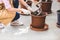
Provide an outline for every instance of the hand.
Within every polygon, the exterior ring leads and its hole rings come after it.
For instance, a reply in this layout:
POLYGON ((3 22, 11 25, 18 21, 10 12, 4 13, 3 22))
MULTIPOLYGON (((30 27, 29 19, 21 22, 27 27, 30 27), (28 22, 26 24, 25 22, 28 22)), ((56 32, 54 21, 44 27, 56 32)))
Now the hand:
POLYGON ((21 11, 25 14, 31 14, 31 12, 30 11, 25 9, 21 9, 21 11))
POLYGON ((35 5, 35 8, 27 7, 29 11, 34 12, 38 10, 39 8, 38 9, 35 5))
POLYGON ((32 12, 34 12, 34 11, 31 7, 27 7, 28 10, 32 12))

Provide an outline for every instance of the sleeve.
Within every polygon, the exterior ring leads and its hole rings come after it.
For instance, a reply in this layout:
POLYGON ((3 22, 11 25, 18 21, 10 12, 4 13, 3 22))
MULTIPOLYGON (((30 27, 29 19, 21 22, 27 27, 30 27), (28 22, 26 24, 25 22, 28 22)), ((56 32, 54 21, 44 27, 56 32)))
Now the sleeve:
POLYGON ((9 2, 9 0, 2 0, 4 4, 6 9, 11 8, 11 6, 9 2))

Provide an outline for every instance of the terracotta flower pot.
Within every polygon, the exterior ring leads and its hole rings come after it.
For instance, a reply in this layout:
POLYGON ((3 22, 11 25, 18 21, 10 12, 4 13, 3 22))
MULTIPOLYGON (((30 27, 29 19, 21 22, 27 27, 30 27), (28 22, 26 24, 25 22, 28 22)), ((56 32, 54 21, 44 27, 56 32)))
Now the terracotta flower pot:
POLYGON ((60 29, 60 10, 58 10, 57 13, 57 27, 59 27, 60 29))
POLYGON ((60 2, 60 0, 56 0, 59 2, 60 2))
POLYGON ((46 19, 46 15, 38 16, 32 14, 31 17, 33 19, 31 21, 33 22, 31 23, 31 27, 33 30, 42 31, 42 30, 45 30, 48 29, 48 27, 45 28, 45 26, 47 26, 47 25, 45 25, 45 19, 46 19), (45 29, 44 29, 45 28, 45 29))
POLYGON ((30 6, 32 6, 32 1, 27 1, 26 3, 30 6))
POLYGON ((32 26, 36 28, 44 28, 45 22, 46 15, 45 17, 45 15, 43 16, 36 16, 32 15, 32 26))
POLYGON ((47 12, 49 15, 51 12, 52 1, 50 2, 40 2, 42 3, 41 7, 43 12, 47 12))

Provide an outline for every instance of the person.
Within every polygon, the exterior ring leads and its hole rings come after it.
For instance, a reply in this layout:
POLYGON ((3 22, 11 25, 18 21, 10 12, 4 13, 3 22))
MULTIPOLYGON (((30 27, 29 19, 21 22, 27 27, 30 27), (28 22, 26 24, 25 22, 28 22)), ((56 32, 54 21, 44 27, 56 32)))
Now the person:
POLYGON ((0 28, 4 28, 4 26, 2 24, 6 25, 10 23, 13 24, 14 24, 16 25, 15 26, 19 23, 15 24, 16 22, 16 19, 17 21, 20 17, 20 14, 16 12, 20 12, 21 14, 22 10, 21 9, 13 8, 10 3, 9 0, 0 0, 0 28))
POLYGON ((32 12, 34 12, 39 9, 39 7, 38 9, 35 3, 35 0, 29 0, 23 1, 25 0, 19 0, 20 4, 26 8, 28 10, 32 12), (31 1, 31 5, 32 4, 30 7, 27 3, 27 1, 31 1))
MULTIPOLYGON (((28 1, 20 0, 19 0, 21 7, 23 6, 30 11, 33 11, 31 7, 26 3, 28 1)), ((33 0, 29 0, 31 1, 33 0)))
MULTIPOLYGON (((14 8, 18 8, 19 7, 19 0, 10 0, 11 1, 11 3, 13 5, 14 8)), ((22 8, 21 9, 24 12, 22 14, 26 14, 26 15, 30 14, 31 12, 28 10, 22 8)), ((20 8, 19 8, 20 9, 20 8)), ((17 12, 18 13, 18 12, 17 12)))
MULTIPOLYGON (((25 15, 31 14, 29 13, 36 11, 30 7, 26 2, 26 0, 12 0, 13 2, 12 1, 14 8, 18 8, 18 7, 23 9, 21 10, 25 13, 22 15, 27 14, 25 15)), ((33 0, 31 0, 32 2, 33 4, 33 0)))

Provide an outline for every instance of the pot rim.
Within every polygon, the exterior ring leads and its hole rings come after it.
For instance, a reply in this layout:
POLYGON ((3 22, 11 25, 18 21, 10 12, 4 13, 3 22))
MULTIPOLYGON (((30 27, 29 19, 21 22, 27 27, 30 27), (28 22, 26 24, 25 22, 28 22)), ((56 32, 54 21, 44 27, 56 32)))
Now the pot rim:
POLYGON ((52 1, 50 2, 40 2, 43 3, 52 3, 52 1))
POLYGON ((38 16, 31 14, 31 16, 38 17, 42 17, 47 16, 47 12, 44 13, 46 14, 42 16, 38 16))
POLYGON ((32 15, 30 16, 39 17, 43 17, 47 15, 39 16, 32 15))

